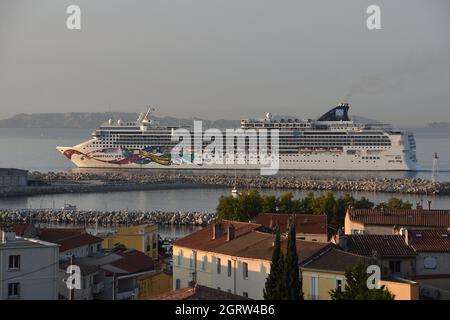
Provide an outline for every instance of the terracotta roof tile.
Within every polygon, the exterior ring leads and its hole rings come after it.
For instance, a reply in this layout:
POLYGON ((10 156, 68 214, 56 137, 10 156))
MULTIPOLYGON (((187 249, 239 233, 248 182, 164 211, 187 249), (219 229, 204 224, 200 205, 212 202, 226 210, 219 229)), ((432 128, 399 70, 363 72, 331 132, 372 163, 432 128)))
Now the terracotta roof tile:
POLYGON ((0 230, 4 230, 5 229, 10 228, 14 231, 16 235, 20 237, 24 237, 25 236, 27 232, 31 231, 33 229, 33 225, 28 223, 16 223, 4 222, 0 222, 0 230))
POLYGON ((235 229, 235 238, 239 238, 241 236, 261 227, 260 224, 223 220, 222 222, 223 228, 223 232, 222 236, 213 239, 213 234, 214 224, 211 224, 202 229, 176 241, 173 242, 173 245, 183 247, 207 251, 210 251, 222 245, 227 242, 228 227, 232 224, 235 229))
POLYGON ((446 228, 450 227, 450 210, 435 210, 413 209, 408 210, 404 209, 391 210, 391 209, 380 210, 376 209, 353 209, 349 209, 350 219, 353 221, 374 225, 383 225, 412 226, 427 227, 446 228))
POLYGON ((298 214, 292 215, 294 214, 272 213, 268 213, 266 214, 260 214, 253 218, 252 221, 253 222, 263 225, 267 227, 272 227, 275 225, 279 225, 281 233, 286 233, 289 219, 294 219, 295 216, 296 232, 298 234, 327 234, 327 215, 298 214))
POLYGON ((129 273, 136 273, 150 270, 154 269, 154 261, 149 257, 143 253, 139 251, 133 249, 129 249, 124 251, 115 253, 119 255, 124 258, 108 263, 115 267, 123 270, 129 273))
POLYGON ((408 236, 410 245, 418 252, 450 252, 450 230, 408 230, 408 236))
POLYGON ((76 229, 54 228, 39 229, 39 237, 40 239, 48 242, 55 243, 60 245, 59 251, 62 252, 72 249, 92 244, 101 243, 104 239, 85 233, 84 229, 76 229))
POLYGON ((385 257, 400 256, 411 257, 416 255, 414 249, 406 243, 403 237, 399 235, 347 235, 347 242, 346 246, 349 252, 365 256, 378 256, 385 257))
POLYGON ((360 263, 366 264, 369 261, 366 257, 343 251, 334 247, 330 247, 326 250, 322 251, 322 253, 316 255, 304 262, 301 269, 311 269, 331 271, 340 272, 344 272, 349 269, 360 263))
POLYGON ((38 236, 42 239, 50 242, 59 240, 67 238, 71 236, 78 235, 80 235, 86 233, 84 229, 82 228, 41 228, 39 229, 38 230, 38 236))
MULTIPOLYGON (((253 231, 241 237, 225 243, 221 246, 214 249, 213 252, 233 256, 271 261, 273 250, 273 246, 275 239, 275 235, 269 233, 265 233, 257 231, 253 231)), ((297 240, 296 244, 298 257, 300 263, 330 245, 329 243, 314 242, 312 241, 297 240)), ((286 253, 287 244, 287 240, 284 236, 282 239, 282 250, 286 253)))
POLYGON ((147 300, 251 300, 245 297, 226 292, 220 290, 207 287, 199 285, 196 285, 195 288, 189 287, 165 293, 149 299, 147 300))

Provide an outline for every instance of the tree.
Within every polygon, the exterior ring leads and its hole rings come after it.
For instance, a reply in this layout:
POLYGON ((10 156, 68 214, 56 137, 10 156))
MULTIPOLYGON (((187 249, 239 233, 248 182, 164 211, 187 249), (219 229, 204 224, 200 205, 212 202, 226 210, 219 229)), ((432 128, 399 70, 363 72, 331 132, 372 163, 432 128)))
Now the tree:
POLYGON ((279 300, 283 298, 279 282, 284 282, 283 271, 284 273, 283 266, 284 266, 283 261, 284 257, 281 251, 281 237, 279 227, 275 227, 275 244, 273 253, 269 276, 266 280, 265 287, 263 292, 265 300, 279 300))
POLYGON ((344 291, 332 290, 330 291, 330 295, 333 300, 394 300, 395 295, 390 292, 384 285, 379 289, 369 289, 367 285, 367 280, 369 276, 366 272, 366 268, 363 263, 359 263, 353 268, 346 271, 345 274, 346 282, 344 291))
POLYGON ((288 233, 287 248, 285 263, 285 272, 286 294, 285 299, 290 300, 300 300, 304 297, 301 288, 301 282, 299 274, 298 256, 296 246, 296 237, 295 222, 290 222, 288 233))
POLYGON ((238 216, 240 221, 249 221, 253 217, 257 215, 262 212, 262 200, 259 192, 255 190, 251 190, 251 191, 244 193, 239 194, 238 199, 237 197, 238 203, 238 216))
POLYGON ((408 201, 404 201, 398 198, 392 197, 386 202, 379 203, 376 207, 376 209, 386 208, 389 209, 410 209, 412 208, 412 204, 408 201))
POLYGON ((127 248, 124 244, 120 243, 115 243, 114 245, 114 249, 121 250, 126 250, 127 248))
POLYGON ((279 203, 279 212, 282 213, 292 213, 295 205, 294 204, 293 196, 292 192, 287 192, 287 193, 282 194, 278 201, 279 203))
POLYGON ((355 200, 353 204, 354 207, 358 209, 371 209, 374 207, 374 203, 367 199, 368 198, 363 197, 359 200, 355 200))
POLYGON ((222 219, 235 220, 239 221, 239 215, 237 211, 237 199, 232 196, 221 196, 219 199, 219 203, 216 210, 217 214, 217 219, 222 219))
POLYGON ((277 197, 273 195, 262 196, 262 212, 265 213, 274 213, 277 211, 278 201, 277 197))

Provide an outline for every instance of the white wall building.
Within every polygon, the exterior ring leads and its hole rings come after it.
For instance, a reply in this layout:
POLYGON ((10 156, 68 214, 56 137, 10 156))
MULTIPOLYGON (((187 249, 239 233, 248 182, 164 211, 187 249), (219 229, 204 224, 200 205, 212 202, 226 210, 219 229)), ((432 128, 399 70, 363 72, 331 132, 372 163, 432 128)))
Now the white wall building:
POLYGON ((33 300, 54 300, 58 299, 58 280, 59 258, 59 245, 43 241, 32 239, 17 237, 15 233, 4 229, 0 231, 0 300, 14 299, 33 300))
MULTIPOLYGON (((173 289, 188 287, 190 282, 194 281, 200 285, 220 290, 252 299, 263 299, 263 291, 266 280, 269 275, 275 237, 273 234, 257 231, 261 225, 249 223, 230 221, 224 221, 220 224, 211 225, 173 243, 173 289)), ((299 263, 327 247, 328 243, 297 240, 297 251, 299 258, 299 263)), ((282 238, 282 249, 286 250, 287 238, 282 238)))

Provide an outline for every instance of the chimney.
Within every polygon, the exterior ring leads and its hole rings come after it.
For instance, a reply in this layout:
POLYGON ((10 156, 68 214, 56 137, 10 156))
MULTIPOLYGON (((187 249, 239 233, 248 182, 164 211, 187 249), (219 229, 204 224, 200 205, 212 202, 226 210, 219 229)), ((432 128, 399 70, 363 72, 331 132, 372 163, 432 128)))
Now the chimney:
POLYGON ((400 234, 404 239, 406 244, 409 245, 409 233, 407 228, 403 227, 400 230, 400 234))
POLYGON ((16 235, 14 231, 12 229, 8 228, 7 228, 3 230, 0 230, 0 235, 1 243, 4 244, 5 244, 10 241, 14 241, 16 239, 16 235))
POLYGON ((341 229, 339 229, 337 235, 337 243, 342 250, 347 251, 347 239, 348 239, 346 235, 344 235, 341 229))
POLYGON ((227 237, 227 241, 230 241, 234 239, 235 237, 235 226, 234 228, 233 224, 230 224, 228 228, 227 237))
POLYGON ((394 225, 393 228, 393 234, 396 235, 401 234, 401 228, 400 228, 396 225, 394 225))
POLYGON ((222 236, 223 234, 224 229, 223 224, 219 222, 220 223, 214 223, 213 226, 213 240, 214 240, 222 236))

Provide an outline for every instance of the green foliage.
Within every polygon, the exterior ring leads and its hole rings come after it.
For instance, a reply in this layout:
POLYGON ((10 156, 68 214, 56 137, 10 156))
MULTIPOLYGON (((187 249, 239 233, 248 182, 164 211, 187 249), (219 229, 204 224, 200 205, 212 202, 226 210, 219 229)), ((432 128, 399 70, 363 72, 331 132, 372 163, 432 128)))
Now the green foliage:
POLYGON ((122 250, 126 250, 127 248, 124 244, 120 243, 115 243, 114 245, 114 249, 122 250))
POLYGON ((292 223, 289 228, 288 235, 288 239, 286 256, 285 263, 285 268, 284 275, 285 273, 286 292, 285 296, 286 300, 299 300, 303 298, 302 288, 299 273, 298 257, 297 253, 296 244, 296 234, 295 225, 296 224, 292 223))
POLYGON ((280 278, 283 274, 283 262, 284 258, 281 249, 281 237, 279 228, 276 228, 275 233, 275 243, 270 270, 270 274, 266 280, 265 286, 263 294, 265 300, 279 300, 283 298, 279 295, 281 291, 279 286, 280 278))
POLYGON ((366 268, 364 264, 360 263, 352 269, 347 270, 345 274, 346 282, 344 291, 331 290, 330 295, 333 300, 392 300, 396 297, 384 286, 379 289, 369 289, 367 286, 367 280, 369 276, 366 272, 366 268))
POLYGON ((387 202, 383 202, 378 204, 376 207, 376 209, 382 209, 380 208, 391 209, 410 209, 412 208, 412 204, 408 201, 404 201, 400 199, 393 197, 391 197, 387 202))
POLYGON ((264 293, 264 300, 298 300, 303 299, 303 294, 301 291, 301 280, 299 274, 298 257, 296 247, 296 237, 295 226, 292 226, 289 230, 286 256, 285 257, 281 249, 281 238, 279 229, 276 227, 275 234, 275 245, 273 253, 270 272, 265 284, 264 293))
POLYGON ((267 213, 274 213, 277 211, 278 205, 278 201, 277 197, 272 195, 267 195, 269 196, 263 196, 262 199, 262 212, 267 213))
MULTIPOLYGON (((343 227, 346 210, 350 206, 363 209, 369 209, 374 207, 374 203, 363 197, 356 199, 350 195, 346 194, 338 198, 331 192, 323 193, 317 196, 310 192, 302 199, 295 199, 291 192, 285 193, 278 197, 271 195, 260 195, 258 191, 253 190, 249 192, 239 194, 236 198, 231 195, 220 197, 217 209, 217 218, 238 221, 248 221, 259 213, 286 213, 291 214, 295 213, 304 214, 326 214, 329 228, 328 235, 330 236, 343 227)), ((391 198, 388 202, 377 205, 377 209, 383 206, 390 209, 408 209, 412 207, 411 203, 397 198, 391 198)))

